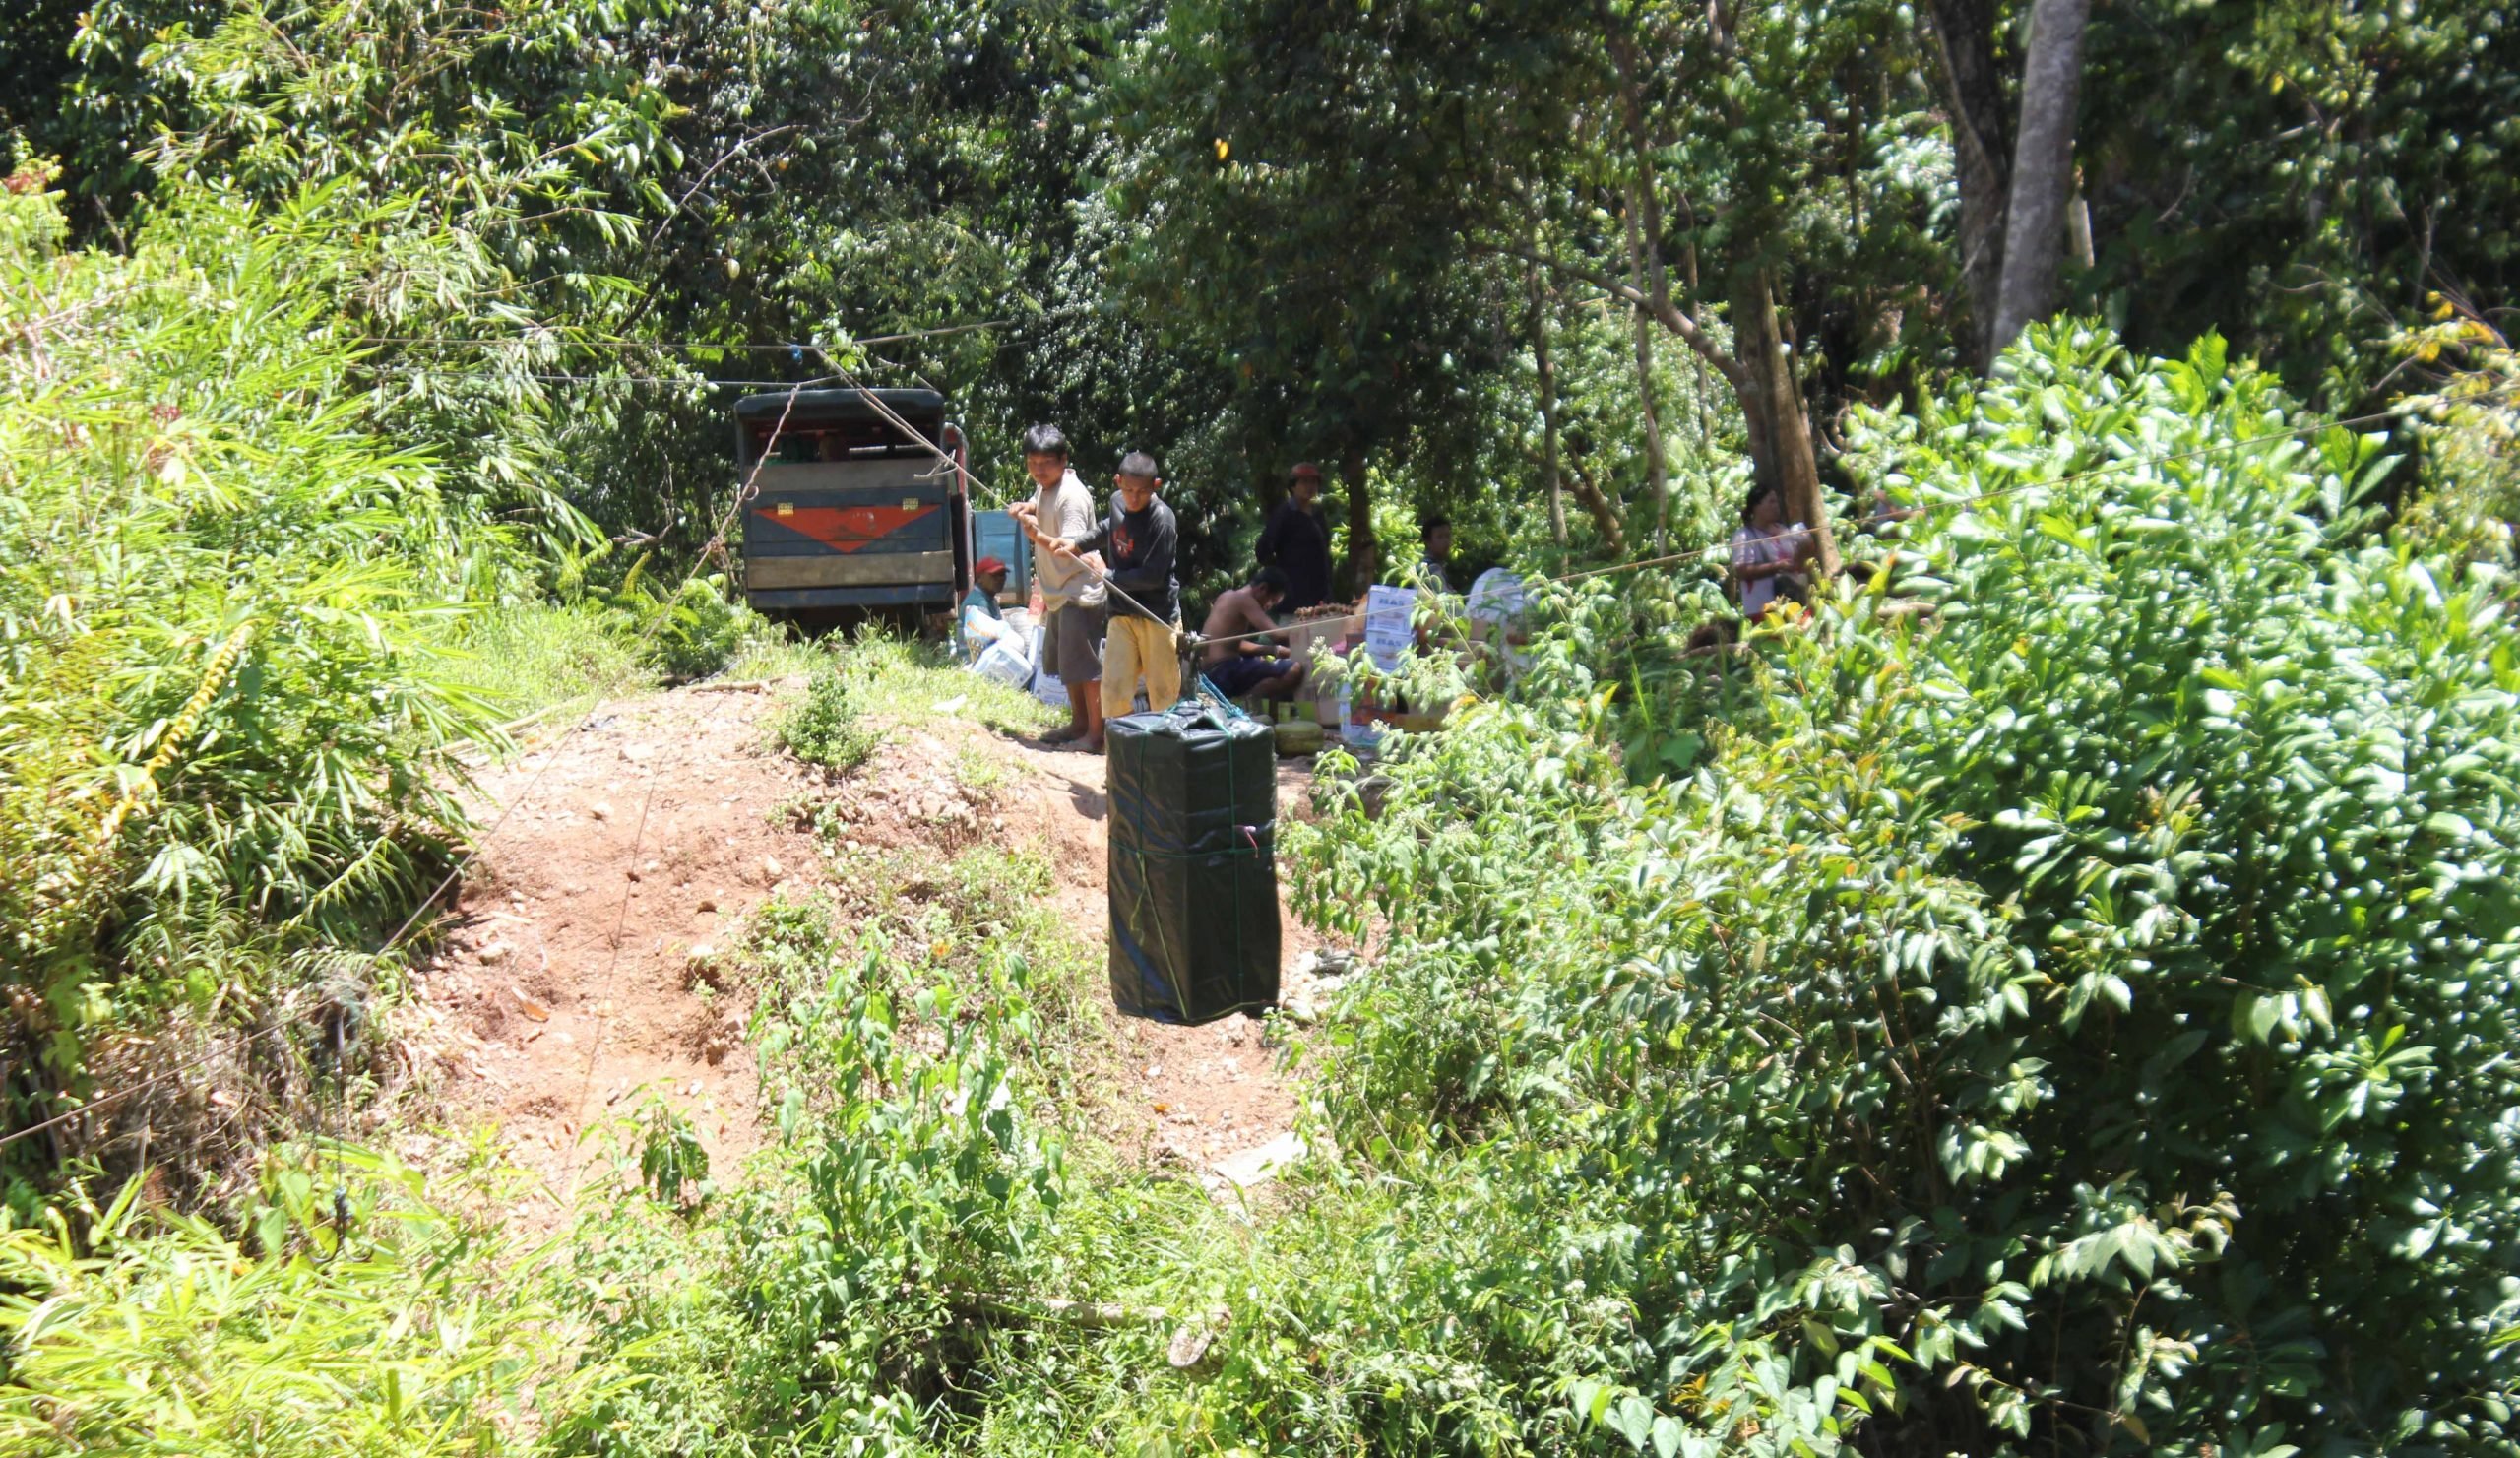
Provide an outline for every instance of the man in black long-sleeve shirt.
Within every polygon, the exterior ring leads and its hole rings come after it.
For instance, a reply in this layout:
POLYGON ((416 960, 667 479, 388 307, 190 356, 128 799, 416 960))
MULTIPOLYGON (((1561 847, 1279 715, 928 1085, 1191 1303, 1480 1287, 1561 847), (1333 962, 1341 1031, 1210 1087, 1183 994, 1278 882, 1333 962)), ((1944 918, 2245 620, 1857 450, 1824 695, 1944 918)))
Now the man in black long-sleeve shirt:
POLYGON ((1106 517, 1088 536, 1061 541, 1068 553, 1102 553, 1102 578, 1110 587, 1100 702, 1105 719, 1129 713, 1142 678, 1151 712, 1163 712, 1178 699, 1180 688, 1179 658, 1173 645, 1179 599, 1174 567, 1177 550, 1177 529, 1172 511, 1156 496, 1161 487, 1156 461, 1144 452, 1132 452, 1122 459, 1116 480, 1118 495, 1106 517))
POLYGON ((1267 520, 1254 552, 1261 566, 1276 566, 1288 576, 1289 589, 1277 611, 1288 615, 1330 600, 1331 562, 1329 530, 1316 507, 1322 480, 1320 470, 1309 462, 1293 468, 1292 490, 1267 520))

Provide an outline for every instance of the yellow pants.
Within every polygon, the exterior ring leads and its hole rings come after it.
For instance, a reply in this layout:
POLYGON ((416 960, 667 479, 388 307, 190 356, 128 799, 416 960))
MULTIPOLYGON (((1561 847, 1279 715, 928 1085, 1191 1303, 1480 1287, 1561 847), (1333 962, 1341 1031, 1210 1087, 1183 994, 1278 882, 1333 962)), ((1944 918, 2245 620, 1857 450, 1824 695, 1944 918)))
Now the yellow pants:
POLYGON ((1105 719, 1131 713, 1139 679, 1143 675, 1150 712, 1161 712, 1172 706, 1180 694, 1179 661, 1173 645, 1172 626, 1142 617, 1114 612, 1107 618, 1101 692, 1102 707, 1105 719))

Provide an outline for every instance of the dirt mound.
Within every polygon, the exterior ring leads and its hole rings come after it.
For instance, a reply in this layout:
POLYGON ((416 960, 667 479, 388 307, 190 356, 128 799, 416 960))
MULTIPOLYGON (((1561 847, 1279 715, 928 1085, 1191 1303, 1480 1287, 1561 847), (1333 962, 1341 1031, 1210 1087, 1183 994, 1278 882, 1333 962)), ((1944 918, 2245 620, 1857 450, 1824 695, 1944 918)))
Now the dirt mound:
MULTIPOLYGON (((1094 755, 1038 748, 950 718, 891 729, 874 764, 834 786, 772 747, 777 694, 699 689, 663 693, 605 707, 588 723, 479 779, 484 820, 517 801, 472 863, 451 935, 421 972, 418 1026, 406 1046, 458 1123, 493 1125, 508 1155, 541 1184, 519 1221, 536 1227, 556 1219, 597 1151, 583 1146, 586 1130, 658 1096, 690 1118, 722 1178, 764 1140, 745 994, 708 975, 705 962, 782 883, 812 884, 828 864, 797 810, 815 805, 842 845, 922 849, 943 856, 979 843, 1043 845, 1054 867, 1050 903, 1080 940, 1099 949, 1107 933, 1104 762, 1094 755), (987 796, 962 792, 951 766, 958 754, 988 756, 1004 771, 987 796)), ((1216 1177, 1217 1164, 1285 1143, 1297 1104, 1255 1021, 1237 1018, 1192 1030, 1113 1017, 1093 1120, 1124 1155, 1216 1177)), ((1281 814, 1291 814, 1309 792, 1308 775, 1290 767, 1281 777, 1281 814)), ((1284 958, 1293 970, 1315 940, 1288 915, 1284 958)), ((1299 973, 1284 991, 1303 994, 1299 973)))
POLYGON ((783 808, 800 793, 803 773, 769 744, 770 693, 683 691, 608 705, 584 726, 480 778, 477 793, 487 816, 518 800, 475 858, 461 895, 453 932, 420 977, 421 1026, 412 1049, 459 1119, 494 1122, 512 1159, 541 1179, 544 1214, 556 1214, 593 1150, 579 1148, 584 1129, 629 1108, 644 1088, 690 1117, 717 1170, 726 1170, 761 1142, 755 1065, 742 1034, 749 1006, 691 974, 692 954, 729 935, 778 883, 814 866, 814 847, 783 808))

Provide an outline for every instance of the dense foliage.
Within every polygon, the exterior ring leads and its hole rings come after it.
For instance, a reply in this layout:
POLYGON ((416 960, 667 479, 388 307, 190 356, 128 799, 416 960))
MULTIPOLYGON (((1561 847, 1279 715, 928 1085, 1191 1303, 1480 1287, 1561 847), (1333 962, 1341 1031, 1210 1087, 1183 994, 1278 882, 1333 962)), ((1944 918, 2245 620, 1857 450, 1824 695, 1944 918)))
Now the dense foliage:
MULTIPOLYGON (((344 303, 376 279, 378 238, 407 218, 399 208, 361 209, 338 183, 267 209, 206 195, 149 221, 127 254, 65 252, 55 200, 29 171, 0 202, 0 327, 14 343, 0 353, 0 914, 10 995, 7 1100, 13 1124, 57 1114, 96 1085, 160 1076, 199 1054, 256 1075, 264 1105, 303 1111, 310 1076, 346 1079, 374 1048, 362 1031, 393 990, 395 968, 364 955, 442 874, 462 818, 457 744, 499 741, 498 722, 545 687, 480 663, 472 616, 490 602, 535 596, 536 571, 510 492, 470 488, 487 453, 409 442, 391 428, 395 407, 359 385, 361 351, 344 303), (222 1024, 259 1030, 242 1046, 164 1035, 222 1024)), ((591 606, 619 642, 672 675, 714 672, 759 628, 706 582, 662 600, 633 574, 591 606)), ((147 1127, 158 1111, 160 1156, 217 1165, 220 1144, 184 1147, 211 1079, 191 1079, 95 1124, 81 1120, 0 1155, 22 1176, 95 1145, 119 1160, 120 1125, 147 1127)), ((581 536, 582 518, 540 493, 528 514, 581 536)), ((421 241, 394 244, 410 264, 421 241)))
MULTIPOLYGON (((1342 1132, 1399 1170, 1447 1148, 1473 1169, 1515 1160, 1600 1221, 1586 1283, 1610 1300, 1615 1333, 1589 1373, 1710 1434, 1763 1451, 1870 1412, 1869 1447, 1924 1452, 2048 1448, 2243 1452, 2503 1448, 2512 1390, 2513 1085, 2512 734, 2520 685, 2491 599, 2370 538, 2357 500, 2383 465, 2375 441, 2335 431, 2242 445, 2293 423, 2271 382, 2205 346, 2183 361, 2139 365, 2105 336, 2070 328, 2014 356, 2004 378, 1859 432, 1859 468, 1927 512, 1900 544, 1899 584, 1937 604, 1928 629, 1870 596, 1756 647, 1750 694, 1679 676, 1615 709, 1590 686, 1625 655, 1597 637, 1610 602, 1569 602, 1535 692, 1398 755, 1380 819, 1353 810, 1314 845, 1316 912, 1356 920, 1359 887, 1393 926, 1394 955, 1355 997, 1324 1086, 1342 1132), (1684 714, 1710 738, 1711 762, 1674 780, 1617 760, 1618 715, 1684 714)), ((1489 1342, 1509 1345, 1527 1304, 1502 1300, 1489 1342)))
MULTIPOLYGON (((1987 357, 2030 4, 1196 0, 561 0, 501 11, 410 0, 36 0, 0 37, 0 1434, 30 1452, 2509 1452, 2520 1323, 2513 1017, 2515 365, 2505 330, 2520 36, 2507 4, 2119 3, 2090 16, 2062 291, 2089 315, 1987 357), (821 374, 944 388, 974 437, 984 498, 1023 489, 1014 432, 1056 417, 1096 480, 1131 446, 1162 458, 1195 600, 1239 570, 1294 460, 1320 459, 1349 587, 1406 572, 1419 522, 1448 513, 1464 567, 1659 567, 1538 590, 1530 670, 1414 669, 1450 727, 1322 782, 1319 822, 1285 836, 1306 915, 1370 944, 1370 964, 1297 1046, 1312 1158, 1253 1204, 1116 1159, 1098 1120, 1094 961, 1047 896, 1062 868, 980 840, 937 856, 832 843, 827 895, 773 904, 720 973, 744 982, 779 1136, 752 1169, 721 1171, 662 1103, 614 1126, 622 1157, 562 1240, 527 1254, 390 1161, 270 1135, 340 1124, 380 1056, 410 918, 466 836, 464 757, 602 694, 708 674, 773 644, 712 546, 731 501, 727 400, 821 374), (1780 485, 1862 571, 1732 651, 1712 560, 1750 482, 1780 485), (2301 402, 2393 412, 2360 435, 2302 414, 2301 402)), ((871 638, 820 653, 778 740, 837 781, 939 704, 1012 730, 1040 708, 871 638)))
POLYGON ((527 1392, 565 1390, 573 1379, 549 1363, 551 1339, 566 1336, 556 1310, 532 1299, 531 1277, 500 1259, 514 1254, 490 1221, 424 1198, 421 1173, 359 1150, 330 1150, 319 1165, 332 1177, 320 1183, 292 1159, 276 1160, 241 1211, 242 1236, 206 1218, 167 1213, 136 1179, 105 1207, 75 1199, 31 1228, 0 1228, 0 1330, 9 1337, 10 1380, 0 1386, 0 1439, 11 1453, 153 1455, 352 1452, 410 1458, 495 1451, 524 1415, 527 1392))
MULTIPOLYGON (((21 246, 0 254, 0 316, 20 343, 0 356, 9 406, 0 415, 0 551, 11 564, 0 584, 0 887, 13 985, 11 1114, 43 1116, 98 1050, 136 1034, 144 1043, 176 1011, 259 1022, 313 974, 292 959, 318 955, 333 972, 324 1018, 351 1017, 375 974, 322 953, 408 905, 456 822, 445 745, 489 730, 493 709, 447 668, 454 615, 504 571, 509 532, 441 492, 435 460, 377 435, 364 397, 345 388, 352 352, 339 341, 328 292, 365 261, 348 240, 305 210, 259 214, 207 199, 146 232, 129 258, 21 246)), ((33 191, 1 200, 23 235, 52 217, 49 199, 33 191)))

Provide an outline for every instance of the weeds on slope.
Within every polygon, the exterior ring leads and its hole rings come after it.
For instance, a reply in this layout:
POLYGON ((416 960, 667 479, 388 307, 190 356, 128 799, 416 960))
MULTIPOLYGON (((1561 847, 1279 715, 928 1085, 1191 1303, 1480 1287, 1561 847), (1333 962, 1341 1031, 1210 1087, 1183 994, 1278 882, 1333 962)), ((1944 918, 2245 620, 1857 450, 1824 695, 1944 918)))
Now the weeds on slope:
MULTIPOLYGON (((0 972, 9 994, 0 1123, 30 1124, 76 1107, 99 1082, 137 1082, 163 1053, 213 1043, 208 1029, 265 1024, 314 962, 300 955, 358 945, 396 918, 437 870, 461 822, 450 744, 493 733, 494 707, 451 668, 450 642, 482 586, 503 580, 515 563, 514 533, 441 490, 439 462, 384 436, 351 377, 356 355, 327 288, 357 257, 348 238, 293 209, 259 216, 227 203, 198 202, 151 222, 127 256, 0 248, 0 331, 29 342, 0 355, 0 972)), ((127 1162, 134 1128, 110 1114, 68 1122, 0 1153, 22 1212, 53 1169, 75 1154, 127 1162)), ((374 999, 375 979, 358 978, 292 1025, 314 1031, 358 1019, 374 999)), ((146 1112, 157 1127, 215 1121, 198 1104, 162 1103, 146 1112)), ((0 215, 44 214, 46 193, 0 193, 0 215)))
POLYGON ((671 1454, 708 1439, 716 1452, 844 1451, 851 1444, 914 1445, 970 1371, 969 1330, 989 1302, 1059 1278, 1043 1236, 1068 1194, 1067 1136, 1048 1102, 1078 1010, 1073 994, 1080 966, 1028 905, 1045 873, 1040 861, 973 850, 941 868, 896 852, 859 855, 844 869, 893 911, 851 924, 824 894, 767 905, 729 961, 756 997, 753 1032, 780 1139, 693 1226, 658 1207, 593 1210, 572 1248, 580 1290, 601 1293, 624 1350, 590 1357, 590 1363, 623 1362, 646 1381, 564 1418, 552 1429, 562 1451, 671 1454), (650 1264, 634 1253, 680 1241, 687 1259, 650 1264))
POLYGON ((7 1342, 6 1381, 0 1381, 0 1449, 20 1455, 257 1453, 291 1458, 350 1453, 428 1458, 523 1452, 534 1404, 594 1401, 607 1374, 593 1366, 570 1371, 555 1357, 576 1341, 557 1309, 536 1297, 538 1277, 478 1211, 496 1208, 497 1177, 479 1167, 432 1200, 419 1173, 376 1153, 345 1148, 275 1150, 256 1189, 221 1221, 167 1211, 137 1178, 101 1207, 76 1191, 35 1226, 0 1229, 0 1338, 7 1342))
POLYGON ((540 569, 522 549, 535 522, 570 541, 592 536, 563 503, 526 486, 543 508, 497 513, 456 487, 470 464, 410 443, 363 383, 359 330, 341 293, 373 271, 365 220, 337 188, 256 212, 226 198, 191 200, 152 217, 124 254, 59 252, 59 216, 37 170, 1 192, 0 293, 0 1126, 23 1127, 77 1110, 94 1095, 216 1053, 271 1095, 252 1099, 214 1076, 172 1084, 148 1104, 114 1105, 0 1150, 0 1182, 23 1215, 54 1173, 83 1155, 127 1169, 146 1139, 182 1190, 249 1168, 264 1115, 301 1104, 313 1069, 335 1091, 363 1077, 373 1012, 393 994, 394 968, 363 957, 436 880, 465 830, 457 744, 502 745, 501 720, 588 692, 715 669, 763 630, 708 581, 658 597, 633 569, 616 589, 578 588, 574 606, 486 608, 535 597, 540 569), (220 1054, 226 1039, 258 1027, 276 1046, 220 1054))

